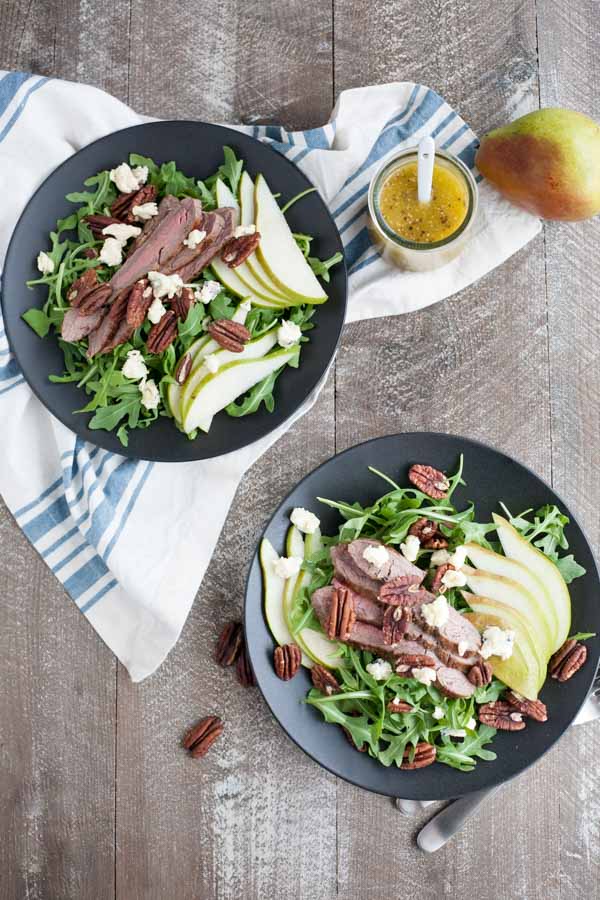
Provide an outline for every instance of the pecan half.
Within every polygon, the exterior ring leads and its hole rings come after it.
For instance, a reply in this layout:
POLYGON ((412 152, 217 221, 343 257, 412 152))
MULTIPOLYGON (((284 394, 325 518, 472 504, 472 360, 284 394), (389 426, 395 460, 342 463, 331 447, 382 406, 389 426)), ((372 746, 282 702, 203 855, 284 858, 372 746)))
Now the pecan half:
POLYGON ((523 719, 523 714, 515 709, 509 702, 499 700, 488 703, 479 707, 478 714, 479 721, 483 724, 490 726, 499 730, 516 731, 522 730, 527 726, 523 719))
POLYGON ((82 303, 84 299, 97 285, 97 273, 95 268, 89 268, 77 279, 73 283, 67 292, 66 299, 72 306, 77 307, 82 303))
POLYGON ((229 622, 224 627, 217 642, 215 657, 217 664, 223 667, 231 666, 235 662, 242 647, 243 641, 243 629, 241 624, 237 622, 229 622))
POLYGON ((213 339, 222 347, 232 352, 239 353, 243 351, 245 343, 249 342, 251 335, 247 328, 243 325, 227 319, 222 319, 212 322, 208 327, 208 332, 213 339))
POLYGON ((387 710, 391 713, 408 713, 412 712, 414 708, 411 704, 404 701, 398 699, 394 699, 387 704, 387 710))
POLYGON ((442 580, 447 571, 455 569, 451 564, 443 564, 437 568, 433 577, 431 585, 431 591, 434 593, 439 593, 444 591, 446 587, 442 584, 442 580))
POLYGON ((159 322, 152 327, 146 340, 146 344, 148 351, 154 354, 159 354, 163 352, 168 348, 175 338, 177 334, 177 319, 173 310, 168 310, 162 317, 159 322))
POLYGON ((420 588, 421 577, 417 575, 404 575, 386 582, 381 587, 378 599, 383 603, 394 606, 413 606, 422 601, 419 595, 421 593, 420 588))
POLYGON ((485 660, 481 659, 470 668, 467 677, 470 682, 477 687, 486 685, 491 682, 493 675, 492 666, 485 660))
POLYGON ((244 687, 253 687, 256 683, 255 678, 248 656, 245 644, 242 640, 242 645, 236 663, 236 672, 239 683, 244 687))
POLYGON ((81 303, 77 307, 82 315, 89 315, 101 309, 107 302, 112 293, 112 288, 110 284, 106 283, 97 286, 84 297, 81 303))
POLYGON ((187 318, 190 310, 195 302, 193 289, 187 287, 181 288, 181 293, 177 294, 171 301, 171 309, 175 310, 175 314, 183 323, 187 318))
POLYGON ((88 259, 94 259, 98 258, 99 254, 97 250, 94 248, 85 248, 83 255, 88 259))
POLYGON ((424 543, 423 546, 426 549, 436 550, 445 549, 448 547, 448 540, 440 533, 438 533, 424 543))
MULTIPOLYGON (((356 745, 351 733, 348 729, 342 726, 344 732, 346 737, 353 748, 362 753, 366 752, 367 748, 363 743, 360 747, 356 745)), ((360 716, 360 712, 354 710, 349 713, 349 715, 356 718, 360 716)))
POLYGON ((410 527, 408 533, 417 537, 423 544, 434 537, 438 532, 438 525, 425 517, 422 517, 415 521, 410 527))
POLYGON ((255 232, 254 234, 246 235, 231 239, 222 247, 221 258, 230 268, 235 268, 245 261, 248 257, 254 253, 260 241, 261 236, 259 232, 255 232))
POLYGON ((410 468, 408 475, 409 481, 418 488, 421 492, 434 499, 438 500, 445 499, 449 488, 449 482, 444 473, 428 465, 416 464, 410 468))
POLYGON ((409 606, 388 606, 383 615, 383 644, 397 644, 405 635, 412 620, 412 613, 409 606))
POLYGON ((347 641, 351 630, 356 620, 356 615, 353 594, 345 588, 339 587, 334 589, 331 606, 326 628, 327 635, 330 640, 336 640, 347 641))
POLYGON ((406 748, 403 755, 403 761, 400 766, 401 769, 408 770, 412 770, 422 768, 430 765, 435 762, 437 752, 435 747, 427 742, 419 742, 414 748, 411 746, 406 748))
POLYGON ((588 652, 586 646, 573 639, 569 639, 562 646, 552 657, 549 664, 549 668, 552 678, 556 679, 560 682, 564 682, 568 680, 583 666, 586 661, 588 652))
POLYGON ((505 693, 504 696, 508 703, 525 716, 540 722, 545 722, 548 718, 546 705, 540 700, 530 700, 511 690, 505 693))
POLYGON ((219 717, 211 715, 203 718, 198 723, 188 730, 183 739, 183 747, 188 750, 191 756, 195 758, 203 757, 223 732, 223 725, 222 721, 219 717))
POLYGON ((121 221, 113 216, 109 216, 98 214, 90 214, 82 218, 84 222, 87 223, 94 237, 99 238, 103 238, 107 237, 103 233, 104 228, 112 224, 122 224, 121 221))
POLYGON ((110 208, 111 214, 117 217, 121 222, 125 222, 131 224, 137 221, 132 211, 134 206, 138 206, 155 200, 157 192, 153 185, 145 185, 137 191, 121 195, 115 200, 110 208))
POLYGON ((326 668, 316 663, 311 670, 311 677, 314 687, 327 696, 340 692, 341 688, 335 676, 326 668))
POLYGON ((176 381, 179 385, 183 385, 186 381, 191 371, 193 362, 193 356, 187 351, 180 359, 175 370, 174 375, 176 381))
POLYGON ((417 653, 405 653, 399 654, 395 657, 396 665, 397 663, 396 671, 402 674, 408 669, 426 667, 434 667, 436 661, 429 655, 425 652, 421 654, 417 653))
POLYGON ((144 278, 137 281, 133 286, 129 294, 127 305, 126 318, 128 323, 132 328, 136 328, 142 325, 145 320, 148 310, 153 300, 152 290, 148 284, 148 280, 144 278))
POLYGON ((299 647, 295 644, 287 644, 275 648, 274 655, 274 665, 275 671, 278 677, 285 681, 292 679, 297 673, 301 664, 301 652, 299 647))

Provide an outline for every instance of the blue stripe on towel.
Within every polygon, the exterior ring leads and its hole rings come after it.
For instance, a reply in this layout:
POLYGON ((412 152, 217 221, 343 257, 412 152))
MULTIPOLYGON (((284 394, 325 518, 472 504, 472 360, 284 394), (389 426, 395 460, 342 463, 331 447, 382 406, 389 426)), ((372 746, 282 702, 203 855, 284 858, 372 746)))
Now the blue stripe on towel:
POLYGON ((88 600, 85 604, 80 607, 81 612, 86 613, 104 596, 111 590, 118 585, 117 579, 112 579, 108 584, 98 591, 98 593, 88 600))
POLYGON ((33 509, 43 500, 59 487, 62 482, 60 477, 47 488, 34 500, 15 511, 14 515, 16 519, 33 509))
POLYGON ((101 558, 96 554, 71 576, 64 581, 64 587, 74 600, 76 600, 87 591, 103 577, 109 573, 109 569, 101 558))
POLYGON ((29 73, 21 72, 10 72, 0 79, 0 116, 2 116, 23 83, 25 83, 30 77, 29 73))
POLYGON ((16 109, 6 125, 0 132, 0 143, 8 135, 15 124, 18 120, 26 105, 32 93, 33 93, 43 86, 49 79, 44 77, 39 79, 32 87, 30 87, 25 96, 16 109))
POLYGON ((143 487, 154 466, 154 463, 147 463, 146 468, 141 477, 138 484, 134 490, 116 531, 106 548, 103 554, 103 559, 107 561, 118 540, 143 487))

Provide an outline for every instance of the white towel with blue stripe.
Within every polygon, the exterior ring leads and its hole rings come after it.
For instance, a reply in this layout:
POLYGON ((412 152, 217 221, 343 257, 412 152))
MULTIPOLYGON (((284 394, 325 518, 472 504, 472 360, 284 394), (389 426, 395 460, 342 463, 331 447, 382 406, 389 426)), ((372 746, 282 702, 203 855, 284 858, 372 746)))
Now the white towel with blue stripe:
MULTIPOLYGON (((0 321, 0 422, 3 450, 0 466, 0 492, 21 528, 69 594, 137 682, 150 674, 159 666, 177 640, 206 569, 243 473, 293 422, 242 451, 213 460, 173 466, 128 460, 79 440, 47 412, 28 388, 10 351, 0 321)), ((296 163, 317 186, 334 215, 343 238, 350 276, 349 320, 411 312, 453 294, 493 269, 525 244, 540 230, 538 220, 504 202, 487 184, 481 184, 481 214, 476 234, 462 257, 433 273, 401 273, 388 267, 371 246, 366 227, 366 195, 371 174, 389 151, 414 144, 427 133, 472 168, 476 136, 440 96, 426 87, 406 82, 344 91, 326 126, 303 132, 288 132, 272 125, 239 128, 267 142, 296 163)), ((0 263, 4 257, 12 229, 32 193, 55 167, 77 150, 105 134, 146 120, 108 94, 91 87, 20 73, 0 73, 0 263)), ((312 396, 296 416, 302 416, 316 400, 312 396)))

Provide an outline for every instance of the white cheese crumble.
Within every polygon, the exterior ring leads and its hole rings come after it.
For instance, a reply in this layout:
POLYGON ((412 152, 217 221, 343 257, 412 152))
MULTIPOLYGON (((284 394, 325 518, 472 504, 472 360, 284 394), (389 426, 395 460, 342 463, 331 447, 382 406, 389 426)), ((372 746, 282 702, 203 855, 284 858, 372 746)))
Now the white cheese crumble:
POLYGON ((458 654, 461 658, 465 655, 470 648, 470 643, 467 641, 459 641, 458 646, 458 654))
POLYGON ((467 577, 463 572, 450 569, 442 575, 442 584, 446 587, 462 587, 466 585, 467 581, 467 577))
POLYGON ((40 253, 38 254, 36 262, 39 272, 44 275, 53 273, 55 268, 54 263, 50 256, 44 251, 40 251, 40 253))
POLYGON ((153 324, 159 323, 167 311, 161 299, 157 297, 155 297, 148 309, 147 315, 150 322, 153 324))
POLYGON ((124 245, 130 238, 138 236, 141 232, 141 228, 131 225, 120 223, 112 223, 102 229, 102 234, 113 237, 120 241, 124 245))
POLYGON ((164 297, 171 299, 180 293, 183 287, 183 282, 180 276, 176 274, 172 275, 166 275, 157 271, 149 271, 148 278, 153 290, 154 297, 161 299, 164 297))
POLYGON ((206 356, 204 360, 204 364, 210 373, 217 373, 219 367, 219 363, 215 353, 206 356))
POLYGON ((206 237, 206 230, 193 229, 183 241, 183 244, 190 249, 193 249, 199 245, 206 237))
POLYGON ((444 734, 449 737, 462 738, 466 737, 466 733, 465 729, 454 729, 448 728, 444 730, 444 734))
POLYGON ((122 255, 123 245, 121 241, 113 237, 108 237, 104 242, 100 252, 99 260, 109 266, 113 267, 121 264, 122 260, 122 255))
POLYGON ((449 616, 449 607, 446 599, 443 595, 439 595, 433 602, 421 605, 421 613, 426 622, 430 627, 441 628, 447 623, 449 616))
POLYGON ((415 562, 418 557, 418 555, 420 548, 420 539, 415 535, 408 534, 404 543, 400 543, 400 549, 404 557, 410 562, 415 562))
POLYGON ((239 304, 232 317, 232 321, 242 324, 244 324, 246 320, 247 316, 251 309, 251 300, 246 300, 239 304))
POLYGON ((142 221, 146 221, 158 215, 158 206, 156 202, 151 201, 143 204, 133 206, 132 213, 135 218, 142 221))
POLYGON ((367 672, 377 681, 383 681, 390 677, 392 673, 392 669, 391 665, 388 661, 378 658, 371 663, 366 665, 367 672))
POLYGON ((285 580, 297 576, 300 570, 301 565, 303 561, 301 557, 293 556, 291 557, 281 557, 273 563, 273 568, 276 575, 285 580))
POLYGON ((210 302, 220 293, 223 288, 219 281, 210 280, 204 282, 201 288, 196 288, 194 292, 195 298, 196 300, 205 304, 210 302))
POLYGON ((449 552, 445 549, 441 549, 433 552, 431 556, 430 561, 431 566, 436 567, 449 563, 450 556, 449 552))
POLYGON ((141 402, 144 407, 149 410, 157 409, 160 401, 160 392, 154 380, 150 379, 140 382, 139 388, 141 395, 141 402))
POLYGON ((288 348, 290 347, 299 341, 302 333, 300 327, 296 324, 288 320, 282 320, 277 332, 277 340, 279 345, 284 348, 288 348))
POLYGON ((320 519, 313 513, 301 507, 298 507, 293 510, 290 517, 291 522, 302 532, 306 534, 312 534, 316 531, 320 524, 320 519))
POLYGON ((433 718, 439 721, 440 720, 445 717, 445 713, 442 707, 436 705, 432 714, 433 718))
POLYGON ((496 626, 488 626, 483 633, 483 643, 480 649, 480 653, 483 658, 487 659, 491 656, 497 656, 504 660, 511 658, 514 648, 515 632, 510 630, 505 630, 496 626))
POLYGON ((138 166, 133 169, 126 163, 124 162, 109 172, 110 181, 111 179, 121 193, 130 193, 138 190, 142 185, 146 183, 148 176, 148 168, 145 166, 138 166))
POLYGON ((456 547, 453 553, 449 556, 448 563, 452 565, 457 570, 461 569, 464 565, 466 560, 467 552, 467 548, 463 545, 461 545, 456 547))
POLYGON ((145 378, 148 374, 148 370, 142 355, 140 351, 135 349, 128 351, 127 356, 122 368, 122 372, 125 377, 135 380, 140 380, 145 378))
POLYGON ((385 566, 389 559, 389 554, 387 549, 381 545, 369 545, 364 550, 362 555, 365 560, 379 571, 385 566))
POLYGON ((475 718, 471 717, 466 724, 466 729, 472 731, 476 729, 477 725, 475 718))
POLYGON ((424 667, 420 668, 418 667, 411 670, 411 677, 412 677, 419 682, 427 686, 434 683, 437 677, 435 668, 429 667, 424 667))
POLYGON ((239 238, 244 236, 251 235, 256 233, 256 224, 250 224, 248 225, 241 225, 236 227, 233 237, 235 238, 239 238))

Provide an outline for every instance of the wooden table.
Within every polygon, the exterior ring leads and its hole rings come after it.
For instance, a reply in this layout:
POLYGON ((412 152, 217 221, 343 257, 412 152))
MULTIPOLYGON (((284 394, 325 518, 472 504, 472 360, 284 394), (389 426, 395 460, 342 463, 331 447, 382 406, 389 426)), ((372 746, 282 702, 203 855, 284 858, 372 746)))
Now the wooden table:
MULTIPOLYGON (((347 326, 335 369, 315 408, 249 472, 239 491, 216 553, 178 645, 157 674, 135 687, 4 510, 0 514, 0 571, 4 593, 0 616, 0 896, 3 900, 204 898, 302 900, 461 897, 497 900, 600 897, 600 786, 597 773, 600 722, 571 731, 541 763, 499 794, 447 849, 430 858, 417 851, 413 838, 419 822, 401 817, 388 799, 362 792, 324 772, 289 741, 271 718, 257 690, 244 690, 211 662, 215 637, 223 619, 240 611, 248 559, 269 513, 297 479, 334 453, 366 438, 400 430, 435 429, 481 438, 512 454, 551 480, 581 518, 596 546, 600 542, 600 406, 599 221, 547 226, 543 234, 499 269, 460 295, 416 314, 347 326), (227 723, 227 737, 201 765, 188 759, 177 746, 185 725, 209 711, 219 711, 227 723)), ((116 0, 109 4, 52 0, 36 4, 4 0, 0 8, 0 68, 18 68, 96 84, 147 114, 223 121, 274 122, 297 128, 323 123, 342 89, 403 78, 422 82, 441 92, 479 133, 539 106, 568 105, 600 118, 598 4, 592 0, 478 0, 449 2, 280 0, 240 3, 230 0, 116 0)))

